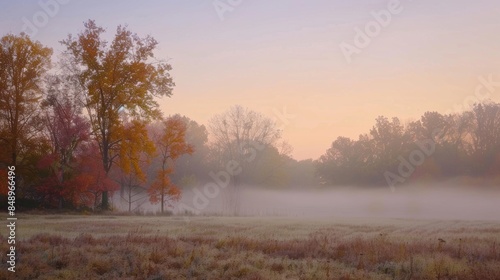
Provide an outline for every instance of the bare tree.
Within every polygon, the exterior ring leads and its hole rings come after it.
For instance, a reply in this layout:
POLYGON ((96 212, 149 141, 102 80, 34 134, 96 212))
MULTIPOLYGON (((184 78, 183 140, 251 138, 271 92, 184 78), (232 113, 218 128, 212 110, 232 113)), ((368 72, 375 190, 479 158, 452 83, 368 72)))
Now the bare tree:
MULTIPOLYGON (((282 135, 275 122, 261 114, 238 105, 236 105, 225 112, 215 116, 210 120, 209 127, 212 138, 211 144, 212 150, 212 158, 218 166, 223 167, 230 161, 236 161, 243 171, 248 172, 256 162, 259 151, 263 151, 267 147, 275 147, 282 135)), ((226 213, 239 214, 240 196, 240 181, 242 174, 237 175, 231 175, 230 183, 226 190, 226 196, 224 200, 224 206, 226 213)))

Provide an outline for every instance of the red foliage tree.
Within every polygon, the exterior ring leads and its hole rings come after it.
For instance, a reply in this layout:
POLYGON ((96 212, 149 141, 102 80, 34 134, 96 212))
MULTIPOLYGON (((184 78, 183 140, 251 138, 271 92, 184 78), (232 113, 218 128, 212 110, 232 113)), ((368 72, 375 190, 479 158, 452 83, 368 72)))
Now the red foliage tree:
POLYGON ((51 93, 43 103, 45 110, 45 121, 51 144, 52 151, 41 159, 38 163, 38 167, 43 178, 37 188, 39 194, 41 194, 45 203, 51 205, 57 205, 61 207, 65 204, 75 207, 82 206, 96 206, 104 191, 115 191, 119 186, 108 178, 101 159, 98 146, 90 141, 90 123, 81 115, 75 98, 65 94, 64 88, 56 78, 49 92, 51 93))
POLYGON ((83 191, 80 185, 73 184, 72 180, 75 175, 76 156, 78 152, 79 146, 89 140, 90 129, 90 125, 80 114, 79 110, 68 96, 56 96, 56 94, 51 94, 43 103, 45 110, 44 120, 51 144, 51 152, 43 157, 38 163, 38 167, 44 176, 37 189, 43 197, 46 204, 57 205, 62 208, 64 203, 70 204, 74 206, 80 204, 79 196, 83 191))
POLYGON ((78 174, 69 182, 80 190, 79 194, 80 200, 86 204, 91 206, 95 209, 99 204, 99 202, 102 197, 103 192, 113 192, 119 189, 119 185, 114 181, 108 177, 100 157, 99 149, 95 143, 93 144, 84 145, 82 153, 78 155, 76 169, 78 174))

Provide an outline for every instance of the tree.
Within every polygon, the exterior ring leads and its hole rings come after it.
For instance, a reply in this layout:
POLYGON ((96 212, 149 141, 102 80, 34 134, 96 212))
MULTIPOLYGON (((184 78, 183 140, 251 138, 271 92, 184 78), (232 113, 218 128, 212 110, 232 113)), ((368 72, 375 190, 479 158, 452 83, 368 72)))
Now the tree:
MULTIPOLYGON (((171 96, 174 84, 169 73, 171 66, 167 63, 155 60, 154 53, 158 43, 155 39, 149 36, 142 38, 119 25, 114 38, 109 47, 102 37, 104 29, 96 25, 94 21, 90 20, 84 24, 85 29, 75 38, 69 35, 67 39, 61 42, 66 48, 67 65, 77 78, 82 89, 84 106, 90 119, 93 135, 98 144, 102 163, 107 176, 119 155, 121 138, 120 133, 123 125, 120 121, 120 114, 125 114, 139 120, 148 120, 161 117, 161 113, 155 100, 156 97, 171 96)), ((108 193, 105 189, 102 194, 102 209, 109 209, 108 193)))
POLYGON ((16 166, 16 179, 19 180, 27 169, 34 167, 36 159, 35 151, 40 150, 42 142, 41 137, 42 123, 40 119, 40 112, 38 105, 43 95, 42 84, 42 79, 50 67, 50 58, 53 51, 49 48, 45 47, 37 41, 32 41, 26 34, 22 33, 18 36, 10 34, 0 38, 0 144, 2 148, 0 152, 0 165, 11 165, 16 166))
POLYGON ((98 204, 100 198, 102 201, 103 192, 115 191, 119 189, 119 185, 108 176, 104 167, 102 161, 99 157, 99 147, 93 142, 82 145, 82 151, 78 156, 75 170, 77 175, 67 184, 75 184, 81 191, 80 198, 83 204, 90 205, 95 209, 103 206, 98 204))
POLYGON ((321 156, 318 162, 318 171, 322 177, 330 182, 337 184, 353 183, 358 175, 356 168, 358 164, 355 157, 356 149, 356 142, 346 137, 338 137, 331 145, 324 155, 321 156))
POLYGON ((446 120, 446 117, 437 112, 425 112, 421 119, 422 130, 419 140, 430 139, 435 140, 433 141, 437 141, 440 139, 436 139, 435 134, 440 133, 445 134, 450 127, 446 120))
POLYGON ((287 158, 287 170, 288 178, 287 186, 292 187, 297 187, 302 189, 305 187, 313 187, 319 185, 319 179, 316 173, 316 166, 315 162, 311 159, 302 160, 298 161, 292 158, 287 158))
POLYGON ((500 151, 500 104, 491 102, 486 103, 475 104, 469 114, 468 131, 470 136, 471 148, 471 158, 469 159, 469 163, 474 163, 471 166, 472 175, 478 176, 478 175, 482 176, 490 174, 498 174, 500 151))
POLYGON ((55 79, 50 88, 47 98, 41 104, 45 108, 43 119, 50 140, 51 148, 51 152, 43 157, 39 163, 39 168, 46 169, 47 174, 38 188, 41 193, 47 198, 56 200, 61 209, 65 201, 74 204, 78 204, 78 189, 79 185, 69 184, 67 181, 72 179, 75 174, 75 169, 76 155, 81 144, 89 140, 90 125, 86 119, 81 115, 81 111, 75 101, 71 99, 67 92, 62 90, 60 79, 55 79))
POLYGON ((192 154, 186 154, 179 157, 175 162, 175 173, 170 174, 173 183, 181 187, 185 187, 194 185, 203 180, 209 180, 208 157, 210 151, 208 144, 208 132, 205 126, 199 124, 195 121, 188 118, 188 117, 176 115, 185 123, 187 128, 185 138, 186 142, 192 146, 195 152, 192 154))
MULTIPOLYGON (((276 123, 263 115, 237 105, 224 112, 213 117, 210 121, 209 126, 209 130, 213 139, 211 143, 212 154, 211 156, 215 166, 222 168, 230 161, 234 161, 247 173, 254 168, 257 163, 257 158, 263 154, 263 150, 268 146, 279 147, 278 141, 281 137, 281 133, 277 127, 276 123)), ((226 210, 238 215, 239 209, 239 181, 244 174, 231 175, 231 186, 227 188, 226 210)))
POLYGON ((401 124, 398 118, 394 117, 391 122, 385 116, 380 116, 376 118, 376 123, 370 131, 373 142, 374 153, 378 156, 378 160, 380 160, 385 164, 389 165, 395 161, 397 157, 402 151, 403 143, 405 142, 404 135, 404 128, 401 124))
POLYGON ((162 131, 155 137, 156 141, 156 146, 159 154, 160 168, 154 181, 149 189, 150 199, 152 203, 161 203, 161 213, 164 213, 164 203, 171 207, 171 202, 179 200, 181 193, 177 186, 172 183, 170 176, 172 174, 174 162, 181 156, 185 154, 193 154, 193 146, 186 142, 186 132, 187 128, 186 124, 180 116, 174 116, 166 119, 163 123, 162 131))
POLYGON ((149 163, 155 152, 155 146, 148 136, 148 132, 146 127, 146 123, 137 120, 133 120, 127 123, 124 119, 124 125, 121 137, 122 140, 120 144, 120 156, 117 173, 122 187, 121 190, 122 197, 128 204, 128 212, 132 211, 132 204, 138 202, 144 198, 142 190, 146 189, 142 186, 145 184, 147 179, 144 170, 146 170, 149 163))
POLYGON ((230 157, 235 158, 241 155, 241 152, 246 149, 249 145, 255 144, 270 145, 274 145, 281 136, 281 134, 276 125, 272 120, 256 112, 237 105, 225 112, 214 116, 210 121, 209 128, 214 138, 212 144, 214 148, 224 154, 229 154, 230 157))
POLYGON ((238 181, 246 184, 255 186, 278 187, 286 185, 290 177, 288 172, 289 154, 291 151, 291 147, 286 142, 277 147, 272 145, 267 145, 257 153, 254 160, 250 163, 244 165, 245 169, 242 169, 241 175, 238 181))

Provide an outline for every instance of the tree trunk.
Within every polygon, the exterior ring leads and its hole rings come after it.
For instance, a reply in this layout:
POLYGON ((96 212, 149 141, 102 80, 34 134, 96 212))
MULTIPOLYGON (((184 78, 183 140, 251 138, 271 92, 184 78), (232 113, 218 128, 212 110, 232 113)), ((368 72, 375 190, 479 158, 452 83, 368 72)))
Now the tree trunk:
POLYGON ((103 191, 102 194, 102 198, 101 209, 104 210, 109 210, 109 206, 108 191, 103 191))
POLYGON ((129 184, 128 194, 129 194, 128 202, 129 206, 128 204, 129 208, 128 210, 129 214, 131 212, 132 196, 132 188, 129 184))
MULTIPOLYGON (((14 150, 14 152, 12 152, 11 162, 12 166, 16 166, 17 162, 17 154, 14 150)), ((15 147, 14 148, 15 150, 15 147)))
MULTIPOLYGON (((105 175, 107 178, 111 167, 109 155, 109 142, 107 138, 109 135, 106 134, 105 130, 102 130, 101 135, 103 140, 102 147, 102 154, 103 166, 106 174, 105 175)), ((109 204, 108 191, 106 190, 102 192, 102 200, 101 207, 102 211, 109 210, 109 204)))
POLYGON ((163 215, 164 211, 164 195, 162 192, 161 199, 161 212, 163 215))

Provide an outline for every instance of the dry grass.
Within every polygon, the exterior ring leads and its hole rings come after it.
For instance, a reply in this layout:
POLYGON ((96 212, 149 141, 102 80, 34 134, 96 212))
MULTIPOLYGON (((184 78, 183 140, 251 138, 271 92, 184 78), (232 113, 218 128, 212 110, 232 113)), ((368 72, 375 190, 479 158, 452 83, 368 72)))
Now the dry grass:
MULTIPOLYGON (((180 217, 47 216, 20 216, 18 223, 18 258, 16 279, 500 279, 500 222, 372 220, 309 220, 278 218, 253 218, 193 217, 188 224, 180 217)), ((6 257, 4 253, 1 259, 0 280, 13 275, 7 271, 6 257)), ((2 235, 0 245, 2 251, 7 251, 7 239, 2 235)))

